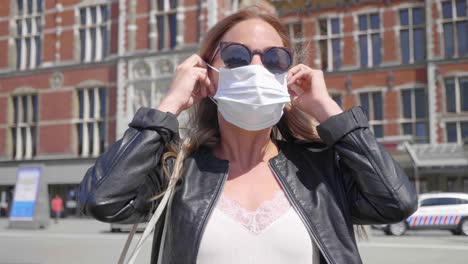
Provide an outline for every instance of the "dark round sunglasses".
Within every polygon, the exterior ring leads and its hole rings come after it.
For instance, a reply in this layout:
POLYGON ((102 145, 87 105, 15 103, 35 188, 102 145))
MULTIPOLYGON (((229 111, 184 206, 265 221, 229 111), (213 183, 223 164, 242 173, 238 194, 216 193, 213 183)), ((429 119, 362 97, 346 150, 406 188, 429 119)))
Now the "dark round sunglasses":
POLYGON ((259 54, 264 67, 268 69, 270 72, 278 74, 286 72, 291 67, 293 60, 293 53, 291 49, 284 47, 270 47, 262 51, 260 50, 251 50, 246 46, 240 43, 230 42, 220 42, 218 49, 213 56, 213 60, 220 50, 221 58, 227 68, 233 68, 250 65, 254 55, 259 54))

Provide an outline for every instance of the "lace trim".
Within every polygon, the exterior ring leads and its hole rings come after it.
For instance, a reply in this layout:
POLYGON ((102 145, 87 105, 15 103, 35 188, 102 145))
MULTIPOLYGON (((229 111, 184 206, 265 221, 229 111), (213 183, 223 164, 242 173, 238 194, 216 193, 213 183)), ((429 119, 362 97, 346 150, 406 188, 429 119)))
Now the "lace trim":
POLYGON ((264 202, 254 211, 247 210, 240 204, 236 201, 226 196, 222 193, 216 208, 219 209, 232 218, 232 219, 241 224, 251 232, 256 235, 260 234, 265 229, 282 216, 291 206, 284 193, 282 190, 276 192, 273 198, 264 202))

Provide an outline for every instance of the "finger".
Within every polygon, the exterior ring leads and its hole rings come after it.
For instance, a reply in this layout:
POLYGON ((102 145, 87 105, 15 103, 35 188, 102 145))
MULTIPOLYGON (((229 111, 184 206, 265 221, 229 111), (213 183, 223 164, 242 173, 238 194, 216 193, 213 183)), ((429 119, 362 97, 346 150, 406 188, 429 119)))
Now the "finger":
POLYGON ((288 73, 287 77, 288 79, 295 75, 295 74, 301 70, 301 64, 297 65, 296 65, 289 70, 288 73))
POLYGON ((291 89, 288 89, 288 91, 291 97, 291 100, 294 100, 292 99, 298 96, 298 94, 295 90, 291 89))
POLYGON ((299 80, 303 79, 310 78, 310 72, 307 70, 302 68, 291 77, 288 81, 288 85, 291 85, 295 83, 299 80))
POLYGON ((208 69, 204 69, 199 67, 197 67, 197 71, 198 71, 205 77, 203 77, 204 79, 202 84, 207 88, 207 92, 209 96, 214 96, 216 92, 216 89, 214 85, 211 81, 208 74, 208 69))
POLYGON ((186 61, 188 65, 188 66, 195 67, 195 66, 200 67, 206 69, 207 67, 207 65, 205 61, 197 54, 193 54, 193 55, 189 57, 186 61))
POLYGON ((214 85, 208 77, 209 82, 210 80, 210 85, 208 86, 209 94, 210 96, 214 96, 216 93, 216 89, 214 85))
POLYGON ((207 71, 204 69, 196 69, 196 71, 197 77, 196 77, 200 87, 200 90, 197 92, 204 92, 203 98, 204 96, 205 98, 208 94, 210 90, 209 89, 210 86, 212 86, 211 82, 207 75, 207 71))
POLYGON ((288 71, 288 83, 292 83, 291 80, 294 76, 297 76, 300 72, 304 72, 304 71, 308 72, 313 70, 307 66, 303 64, 299 64, 295 66, 288 71))

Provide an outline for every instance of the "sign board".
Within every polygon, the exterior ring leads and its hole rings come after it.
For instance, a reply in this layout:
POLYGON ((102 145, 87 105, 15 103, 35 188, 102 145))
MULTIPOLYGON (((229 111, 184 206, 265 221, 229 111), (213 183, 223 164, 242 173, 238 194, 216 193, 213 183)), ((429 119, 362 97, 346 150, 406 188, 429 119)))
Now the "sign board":
POLYGON ((41 175, 41 167, 20 168, 18 170, 17 179, 10 216, 10 220, 23 221, 31 221, 34 217, 36 201, 39 188, 40 179, 41 175))
POLYGON ((9 228, 43 228, 49 225, 49 207, 47 187, 41 176, 43 171, 41 165, 20 166, 18 169, 17 177, 13 199, 10 211, 9 224, 9 228))

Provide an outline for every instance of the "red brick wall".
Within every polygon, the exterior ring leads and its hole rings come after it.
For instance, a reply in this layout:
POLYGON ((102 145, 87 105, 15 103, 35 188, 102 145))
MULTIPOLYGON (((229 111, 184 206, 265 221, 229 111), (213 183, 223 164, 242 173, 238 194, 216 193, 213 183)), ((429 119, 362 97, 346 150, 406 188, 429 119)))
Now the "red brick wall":
POLYGON ((433 41, 434 46, 434 50, 433 50, 435 58, 436 57, 443 56, 442 46, 441 42, 443 41, 439 36, 438 30, 437 29, 438 27, 436 21, 439 17, 439 14, 437 6, 437 1, 433 1, 435 2, 432 5, 432 12, 434 17, 433 22, 432 33, 434 37, 434 43, 433 41))
POLYGON ((72 154, 72 142, 71 138, 73 125, 71 124, 59 124, 57 125, 39 125, 38 132, 38 144, 37 155, 63 154, 72 154))
POLYGON ((39 104, 40 102, 39 114, 40 122, 44 121, 63 120, 69 120, 73 118, 73 91, 65 90, 66 91, 61 91, 45 93, 40 93, 39 104))
MULTIPOLYGON (((118 50, 118 22, 119 10, 119 6, 118 2, 114 2, 111 6, 111 18, 113 22, 111 26, 110 45, 109 54, 117 54, 118 50)), ((125 43, 126 47, 126 50, 128 47, 128 43, 125 43)), ((128 19, 125 26, 127 27, 128 25, 128 19)), ((138 3, 143 2, 145 1, 138 1, 138 3)), ((128 5, 128 0, 127 2, 127 7, 128 5)))
POLYGON ((2 1, 2 5, 0 5, 0 16, 8 16, 9 14, 11 1, 2 1))
POLYGON ((6 157, 7 155, 6 143, 7 138, 6 131, 7 133, 7 128, 0 128, 0 157, 6 157))
POLYGON ((110 78, 112 73, 113 75, 114 68, 113 66, 109 66, 93 67, 89 66, 89 67, 78 69, 70 69, 64 73, 64 86, 74 86, 84 81, 91 80, 101 81, 102 82, 107 83, 111 81, 116 81, 110 78))
POLYGON ((440 73, 444 76, 448 74, 454 73, 456 72, 461 73, 459 72, 464 72, 468 73, 468 63, 455 63, 451 64, 447 64, 441 65, 439 67, 440 73))
POLYGON ((107 139, 107 143, 109 146, 113 144, 117 139, 116 138, 116 121, 114 120, 110 121, 109 121, 107 125, 108 129, 107 133, 108 137, 107 139))
POLYGON ((136 44, 135 46, 136 50, 142 50, 149 49, 149 35, 150 31, 149 24, 149 17, 147 16, 143 16, 145 17, 140 17, 136 19, 136 24, 137 28, 136 33, 136 44))
POLYGON ((45 6, 44 11, 48 11, 45 13, 43 13, 44 20, 43 31, 43 39, 42 62, 51 62, 55 61, 55 49, 56 51, 55 44, 56 40, 55 29, 56 25, 55 20, 56 15, 55 8, 55 3, 52 3, 52 1, 44 1, 45 6))
POLYGON ((7 96, 4 96, 0 97, 0 124, 6 124, 8 120, 7 119, 7 114, 8 102, 8 98, 7 96))
MULTIPOLYGON (((9 66, 8 63, 8 56, 0 56, 0 68, 7 68, 9 66)), ((6 41, 0 41, 0 51, 4 51, 8 50, 8 42, 6 41)), ((1 28, 1 24, 0 26, 1 28)))
POLYGON ((352 87, 353 89, 357 89, 365 87, 386 87, 387 85, 386 79, 387 75, 387 72, 383 71, 379 71, 381 72, 365 72, 357 74, 352 75, 352 87), (372 80, 372 82, 369 81, 372 80))
MULTIPOLYGON (((0 36, 3 37, 7 37, 9 34, 9 21, 0 21, 0 36)), ((0 51, 4 51, 6 55, 6 51, 8 50, 8 39, 2 39, 4 40, 0 40, 0 51)), ((8 56, 0 56, 0 68, 4 68, 8 67, 8 56)), ((9 2, 5 7, 1 7, 0 10, 0 17, 3 17, 4 15, 5 10, 3 10, 9 8, 9 2)))
POLYGON ((352 35, 353 29, 354 31, 354 26, 353 17, 351 16, 344 16, 341 22, 342 22, 343 26, 343 33, 345 33, 345 37, 342 39, 343 43, 342 56, 342 66, 352 66, 356 64, 356 55, 355 48, 356 50, 354 39, 352 35))
POLYGON ((74 59, 74 49, 72 48, 74 45, 74 36, 73 31, 69 30, 67 31, 63 31, 61 35, 60 36, 60 60, 63 61, 73 61, 74 59))
MULTIPOLYGON (((385 94, 384 99, 385 97, 385 101, 384 118, 387 120, 394 120, 398 119, 400 115, 399 106, 399 100, 398 98, 399 94, 398 92, 393 90, 394 91, 386 91, 385 94)), ((399 129, 399 124, 393 123, 389 123, 391 124, 387 124, 384 128, 384 135, 387 136, 396 136, 400 134, 399 129)))
MULTIPOLYGON (((2 79, 3 92, 10 92, 21 86, 26 86, 41 90, 39 94, 39 118, 37 155, 53 155, 59 154, 74 155, 74 145, 73 136, 74 126, 72 122, 74 115, 73 111, 74 89, 77 85, 85 81, 92 80, 103 82, 104 84, 115 83, 109 88, 108 99, 109 106, 108 110, 109 118, 115 119, 116 105, 116 88, 115 86, 116 74, 114 66, 102 66, 98 67, 91 67, 76 69, 62 70, 64 77, 64 84, 62 89, 52 91, 49 87, 49 78, 53 72, 46 72, 22 76, 18 76, 2 79)), ((0 129, 0 155, 6 155, 6 129, 0 129)), ((6 116, 11 109, 7 111, 0 111, 0 124, 6 124, 6 116)), ((0 97, 0 109, 7 109, 7 96, 0 97)), ((113 133, 111 142, 115 141, 115 124, 114 120, 108 131, 113 133)))
MULTIPOLYGON (((7 125, 7 121, 8 98, 10 98, 6 96, 2 96, 1 98, 0 96, 0 125, 7 125)), ((6 147, 7 137, 6 133, 8 128, 4 128, 0 127, 0 157, 5 156, 6 156, 6 147)))
POLYGON ((117 107, 116 102, 117 104, 117 87, 113 86, 110 86, 108 90, 108 116, 111 117, 115 117, 116 115, 116 111, 117 107))
POLYGON ((382 42, 383 48, 383 53, 382 55, 383 61, 397 61, 398 57, 399 46, 396 46, 396 38, 395 33, 392 29, 397 23, 395 16, 396 12, 393 10, 385 10, 381 17, 381 22, 385 30, 383 34, 383 38, 382 42))
POLYGON ((398 101, 399 103, 399 97, 398 99, 399 94, 398 92, 393 90, 389 91, 387 90, 385 93, 385 101, 384 118, 390 120, 394 120, 399 118, 400 116, 399 106, 398 101))
MULTIPOLYGON (((9 66, 8 63, 8 57, 7 55, 9 51, 8 49, 8 45, 9 27, 9 22, 8 20, 4 20, 0 22, 0 37, 5 37, 5 39, 1 40, 0 41, 0 68, 6 68, 9 66)), ((3 1, 0 5, 0 17, 2 18, 6 18, 9 16, 10 10, 10 5, 11 1, 3 1)), ((0 84, 0 88, 1 90, 1 86, 0 84)))
POLYGON ((184 27, 184 37, 185 43, 198 43, 198 15, 198 11, 196 10, 192 10, 194 11, 189 11, 185 12, 184 27))
POLYGON ((3 77, 1 80, 1 92, 11 92, 16 89, 20 87, 31 87, 35 89, 45 89, 49 87, 49 81, 50 73, 46 73, 42 72, 44 73, 39 73, 27 75, 23 75, 8 77, 3 77))
MULTIPOLYGON (((5 21, 0 21, 0 36, 8 36, 9 34, 9 21, 7 21, 3 20, 5 21)), ((8 41, 6 40, 2 40, 2 42, 4 41, 8 41)))
MULTIPOLYGON (((62 31, 59 38, 60 44, 60 61, 70 61, 74 60, 74 31, 70 28, 62 31)), ((65 10, 59 14, 61 19, 62 19, 61 26, 68 27, 75 25, 75 10, 65 10)))
POLYGON ((47 33, 49 34, 44 34, 43 39, 43 48, 44 46, 42 53, 43 57, 42 58, 42 62, 53 62, 55 59, 55 43, 56 39, 55 34, 51 33, 47 33))
MULTIPOLYGON (((28 75, 1 76, 0 92, 8 93, 21 86, 27 86, 42 90, 39 98, 40 120, 69 122, 68 124, 40 125, 38 147, 39 155, 66 153, 73 153, 73 137, 74 127, 71 123, 74 116, 72 105, 74 97, 73 87, 87 80, 96 80, 111 85, 108 91, 109 115, 111 120, 108 124, 108 143, 115 141, 116 88, 115 83, 117 79, 115 66, 89 66, 78 68, 58 69, 64 73, 64 88, 57 91, 50 91, 49 77, 57 69, 28 75)), ((378 7, 384 10, 381 19, 385 31, 382 42, 384 51, 382 55, 383 63, 398 61, 399 47, 393 27, 398 21, 397 11, 393 10, 394 5, 409 1, 394 1, 388 6, 381 2, 351 6, 348 11, 343 8, 322 10, 309 15, 303 14, 300 18, 304 20, 303 31, 305 37, 312 38, 316 33, 316 19, 321 13, 331 11, 343 14, 342 27, 344 33, 342 51, 342 66, 347 67, 357 66, 358 62, 358 48, 355 44, 352 32, 354 31, 353 12, 378 7)), ((387 87, 387 75, 390 70, 366 71, 360 72, 351 72, 338 75, 335 73, 326 75, 327 86, 343 91, 344 110, 357 104, 355 93, 348 94, 345 90, 345 83, 348 75, 352 77, 352 90, 367 87, 387 87)), ((55 62, 55 29, 56 25, 55 18, 56 14, 54 10, 56 3, 62 3, 65 10, 58 15, 62 18, 61 27, 69 27, 75 24, 74 9, 68 11, 67 8, 76 6, 81 0, 59 0, 55 1, 45 1, 45 9, 53 12, 46 14, 44 30, 53 30, 49 33, 44 33, 43 54, 43 62, 55 62)), ((137 19, 136 44, 135 48, 140 51, 148 49, 149 20, 149 1, 137 1, 137 19)), ((426 67, 416 68, 412 66, 410 68, 398 70, 393 69, 393 86, 415 83, 427 83, 426 67)), ((184 12, 184 39, 187 44, 198 43, 197 37, 199 13, 195 9, 184 12)), ((74 38, 72 29, 66 28, 60 36, 60 54, 62 62, 74 60, 74 38)), ((391 123, 400 117, 398 91, 385 91, 385 116, 391 123)), ((116 54, 118 46, 118 2, 112 2, 111 7, 111 16, 113 23, 111 27, 110 54, 116 54)), ((468 72, 468 63, 459 63, 440 66, 442 76, 448 73, 458 71, 468 72)), ((5 124, 7 111, 7 97, 0 97, 0 124, 5 124)), ((434 51, 436 56, 441 55, 442 41, 439 37, 435 24, 433 30, 435 38, 434 51)), ((6 155, 6 128, 0 128, 0 155, 6 155)), ((385 126, 385 136, 399 135, 399 124, 390 124, 385 126)), ((437 112, 442 111, 443 83, 437 87, 437 112)), ((309 57, 308 64, 312 66, 316 56, 316 43, 312 42, 308 51, 309 57)), ((3 20, 0 24, 0 36, 9 35, 8 22, 3 20)), ((0 7, 0 17, 9 16, 9 0, 0 7)), ((184 7, 197 7, 197 0, 185 0, 184 7)), ((207 11, 205 7, 201 12, 204 18, 202 32, 206 31, 207 11)), ((8 66, 7 56, 0 56, 0 68, 8 66)), ((7 39, 0 42, 0 51, 4 52, 8 50, 7 39)), ((438 127, 438 142, 443 139, 444 130, 438 127)), ((223 3, 219 3, 220 10, 219 15, 221 20, 223 15, 221 11, 225 8, 223 3)), ((437 3, 432 6, 435 17, 438 16, 437 3)), ((127 11, 129 11, 129 2, 127 2, 127 11)))
MULTIPOLYGON (((439 70, 442 77, 440 79, 441 83, 438 83, 436 90, 436 96, 437 94, 436 103, 437 111, 440 113, 444 113, 445 109, 445 104, 443 94, 445 93, 444 88, 445 90, 444 80, 442 80, 446 77, 452 77, 454 73, 463 73, 468 75, 468 63, 459 62, 461 63, 455 63, 449 64, 439 65, 439 70)), ((446 131, 439 126, 437 129, 437 142, 444 142, 445 138, 446 131)))
MULTIPOLYGON (((303 51, 305 55, 305 59, 303 63, 319 69, 322 65, 315 65, 314 61, 316 57, 316 43, 313 41, 307 41, 304 44, 305 47, 308 47, 308 49, 303 51)), ((312 36, 315 35, 317 26, 315 22, 317 22, 314 20, 303 20, 303 23, 302 28, 304 37, 308 36, 312 36)))

